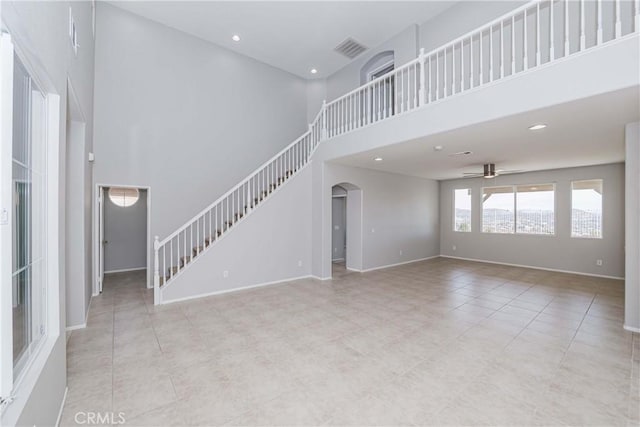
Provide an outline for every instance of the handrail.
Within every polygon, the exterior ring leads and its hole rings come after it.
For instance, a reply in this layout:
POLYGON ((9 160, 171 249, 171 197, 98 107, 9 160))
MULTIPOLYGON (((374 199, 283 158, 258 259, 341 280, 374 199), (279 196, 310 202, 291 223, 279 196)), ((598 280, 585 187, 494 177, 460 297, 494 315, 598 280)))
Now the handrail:
POLYGON ((360 86, 345 94, 327 103, 327 107, 328 107, 363 90, 371 86, 374 86, 384 80, 389 78, 392 75, 401 72, 420 62, 420 56, 406 63, 399 67, 394 69, 383 75, 360 86))
POLYGON ((402 71, 414 64, 420 62, 421 57, 424 58, 434 55, 472 36, 483 32, 497 23, 502 22, 508 17, 514 16, 541 2, 541 0, 533 0, 511 11, 506 13, 484 25, 474 30, 470 31, 459 37, 426 53, 421 52, 418 57, 406 63, 400 67, 396 68, 377 78, 368 82, 337 98, 327 103, 327 107, 357 93, 370 86, 374 86, 392 75, 402 71))
POLYGON ((562 58, 588 49, 585 35, 594 30, 596 37, 595 46, 640 32, 640 0, 633 0, 632 16, 625 15, 625 19, 631 19, 631 30, 623 29, 623 20, 619 0, 612 0, 615 9, 613 17, 614 33, 611 39, 603 40, 603 0, 596 0, 596 22, 585 22, 585 0, 579 0, 577 10, 571 11, 573 17, 579 16, 576 35, 569 17, 569 0, 533 0, 426 53, 422 48, 416 58, 389 72, 329 102, 323 101, 321 109, 309 125, 307 131, 258 167, 250 174, 160 242, 156 236, 154 243, 154 300, 159 304, 161 297, 158 251, 162 250, 162 270, 165 284, 183 271, 187 263, 209 246, 213 239, 226 233, 229 227, 251 212, 255 205, 308 163, 322 141, 403 113, 416 110, 428 104, 557 60, 555 47, 564 47, 562 58), (564 36, 558 41, 554 38, 555 25, 559 23, 564 36), (564 13, 554 16, 555 4, 563 4, 564 13), (549 32, 548 39, 542 42, 540 35, 542 31, 549 32), (527 44, 527 36, 536 38, 534 42, 527 44), (178 259, 178 267, 175 263, 174 248, 178 259), (171 273, 164 277, 168 265, 171 273), (535 22, 527 23, 535 14, 535 22), (516 20, 523 23, 516 27, 516 20))
POLYGON ((168 242, 173 238, 186 229, 194 222, 210 211, 213 208, 224 199, 249 181, 269 165, 300 141, 311 133, 311 131, 307 131, 297 139, 261 165, 256 170, 241 181, 193 217, 185 222, 184 225, 176 230, 163 240, 159 242, 159 246, 162 246, 168 242))

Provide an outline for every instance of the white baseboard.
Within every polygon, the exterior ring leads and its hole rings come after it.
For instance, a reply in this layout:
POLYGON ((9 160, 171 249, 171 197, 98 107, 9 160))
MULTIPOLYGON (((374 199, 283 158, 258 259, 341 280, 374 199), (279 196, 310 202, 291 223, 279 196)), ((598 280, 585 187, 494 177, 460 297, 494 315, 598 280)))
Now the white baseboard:
POLYGON ((333 278, 331 277, 321 277, 313 275, 309 276, 309 277, 317 280, 324 281, 330 280, 333 278))
POLYGON ((334 262, 338 262, 345 261, 345 258, 338 258, 336 259, 332 259, 332 263, 334 262))
MULTIPOLYGON (((364 269, 360 272, 368 272, 383 269, 389 268, 402 265, 419 262, 437 258, 441 256, 440 255, 436 255, 434 256, 406 261, 387 265, 376 267, 365 269, 364 269)), ((354 270, 352 271, 356 271, 358 270, 354 270)))
POLYGON ((83 329, 87 327, 87 324, 85 320, 85 323, 77 325, 69 326, 68 325, 65 329, 67 332, 76 330, 83 329))
POLYGON ((85 314, 85 319, 84 323, 79 325, 67 326, 65 329, 67 332, 80 329, 83 329, 87 327, 89 312, 90 312, 91 304, 95 295, 92 295, 92 296, 87 307, 87 310, 85 314))
POLYGON ((623 325, 623 328, 628 331, 636 333, 640 333, 640 328, 632 327, 627 325, 623 325))
POLYGON ((145 267, 137 267, 133 268, 123 269, 114 270, 104 271, 104 274, 119 273, 136 271, 145 270, 147 269, 146 265, 145 267))
POLYGON ((199 298, 230 293, 262 287, 280 284, 287 282, 310 278, 314 277, 310 275, 306 275, 302 276, 295 277, 274 281, 257 284, 224 290, 205 293, 190 296, 181 298, 166 300, 162 298, 160 304, 166 304, 184 301, 199 298))
POLYGON ((65 403, 66 403, 66 400, 68 391, 68 387, 65 387, 65 390, 61 405, 60 407, 58 416, 56 422, 55 427, 58 427, 60 424, 61 419, 65 403))
POLYGON ((563 273, 586 276, 610 279, 620 280, 624 280, 623 277, 603 275, 594 274, 574 271, 541 267, 537 266, 526 265, 509 263, 492 261, 479 259, 460 257, 445 255, 441 254, 440 257, 460 260, 492 264, 516 267, 547 271, 563 273))

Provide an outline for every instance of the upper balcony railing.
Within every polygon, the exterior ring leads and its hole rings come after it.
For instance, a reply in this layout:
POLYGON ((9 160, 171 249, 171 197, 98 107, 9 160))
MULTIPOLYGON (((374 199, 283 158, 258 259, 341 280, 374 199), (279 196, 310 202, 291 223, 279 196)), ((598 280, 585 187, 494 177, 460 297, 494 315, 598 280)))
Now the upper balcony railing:
POLYGON ((602 0, 545 0, 531 2, 507 14, 428 53, 421 50, 418 58, 338 98, 324 106, 327 137, 334 137, 344 133, 464 92, 535 68, 638 32, 640 25, 640 1, 602 0))
POLYGON ((190 262, 227 234, 231 227, 245 218, 273 192, 305 167, 321 141, 419 108, 450 97, 535 68, 636 33, 640 30, 640 1, 602 0, 535 0, 427 54, 421 49, 418 58, 330 102, 325 103, 306 133, 284 149, 162 241, 155 237, 154 282, 156 304, 161 302, 161 285, 166 285, 183 272, 190 262))

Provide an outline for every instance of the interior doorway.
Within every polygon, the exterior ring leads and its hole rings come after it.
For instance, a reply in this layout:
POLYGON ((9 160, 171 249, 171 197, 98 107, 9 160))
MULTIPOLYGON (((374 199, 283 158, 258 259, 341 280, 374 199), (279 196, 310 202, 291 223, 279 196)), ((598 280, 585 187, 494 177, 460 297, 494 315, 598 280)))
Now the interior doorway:
POLYGON ((148 288, 153 287, 152 280, 150 222, 150 191, 149 187, 127 185, 97 185, 94 250, 96 255, 95 264, 95 281, 96 293, 102 293, 106 282, 111 278, 111 283, 117 281, 119 286, 142 286, 148 288))
POLYGON ((346 270, 346 207, 347 191, 338 185, 332 188, 332 258, 333 274, 337 274, 340 270, 346 270))
POLYGON ((338 277, 356 271, 362 271, 363 267, 362 246, 362 190, 353 184, 347 183, 340 183, 332 187, 331 246, 331 253, 332 277, 338 277))

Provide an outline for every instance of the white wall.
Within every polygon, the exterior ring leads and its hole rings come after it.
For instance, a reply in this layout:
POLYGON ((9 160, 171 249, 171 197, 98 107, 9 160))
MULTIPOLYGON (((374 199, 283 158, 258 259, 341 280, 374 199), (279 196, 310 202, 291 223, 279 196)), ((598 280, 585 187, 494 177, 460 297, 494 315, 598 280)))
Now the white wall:
POLYGON ((108 197, 108 190, 105 190, 104 217, 104 238, 107 242, 104 251, 104 265, 105 273, 116 271, 147 268, 147 190, 139 190, 140 198, 134 205, 127 207, 116 206, 108 197))
POLYGON ((626 199, 625 206, 625 262, 625 327, 636 332, 640 332, 640 184, 640 122, 627 124, 625 132, 626 147, 625 190, 626 199))
POLYGON ((81 326, 85 323, 92 294, 91 275, 92 270, 91 253, 91 196, 92 166, 87 160, 87 155, 89 150, 86 120, 80 113, 80 108, 70 96, 69 100, 70 106, 69 112, 71 120, 67 120, 66 161, 66 223, 71 225, 66 228, 66 276, 67 282, 66 303, 66 323, 67 327, 81 326))
MULTIPOLYGON (((71 81, 77 95, 79 105, 86 120, 86 150, 91 149, 93 93, 93 41, 91 25, 91 2, 36 2, 2 1, 2 27, 10 32, 17 46, 28 53, 33 66, 47 76, 43 89, 57 94, 61 97, 60 109, 59 138, 60 142, 59 165, 60 192, 59 197, 59 275, 57 283, 60 299, 57 303, 60 309, 59 328, 64 332, 66 321, 65 293, 74 291, 67 288, 65 265, 66 246, 81 247, 83 242, 73 241, 67 242, 65 238, 66 184, 66 154, 67 80, 71 81), (71 5, 78 31, 80 48, 77 55, 73 53, 68 37, 69 9, 71 5)), ((55 424, 64 393, 66 382, 66 357, 65 334, 53 338, 53 346, 33 386, 24 386, 16 396, 16 400, 4 411, 0 425, 51 425, 55 424)), ((85 203, 84 222, 90 220, 88 205, 85 203)), ((86 262, 86 257, 80 256, 77 262, 86 262)), ((82 301, 80 307, 84 309, 82 301)))
POLYGON ((535 172, 500 176, 495 179, 487 180, 482 178, 441 181, 440 188, 441 255, 562 270, 581 273, 617 277, 624 277, 624 164, 606 165, 535 172), (542 236, 511 234, 493 234, 481 232, 481 187, 486 186, 521 184, 542 184, 555 183, 556 187, 555 226, 556 236, 542 236), (603 239, 585 239, 571 238, 571 180, 603 179, 603 239), (457 188, 472 188, 472 232, 453 232, 453 191, 457 188), (598 259, 604 260, 602 266, 595 265, 598 259))
POLYGON ((307 81, 307 122, 312 123, 321 109, 323 101, 327 101, 326 84, 326 79, 317 79, 307 81))
POLYGON ((250 173, 258 166, 307 130, 307 86, 304 80, 241 55, 129 13, 101 1, 97 7, 95 135, 95 182, 114 185, 150 186, 153 197, 151 217, 151 236, 165 237, 250 173))
POLYGON ((313 166, 321 169, 321 173, 314 176, 314 209, 320 209, 313 219, 314 235, 313 275, 324 278, 331 277, 331 189, 335 184, 349 183, 361 189, 362 205, 362 269, 366 270, 409 261, 435 256, 439 255, 439 230, 438 185, 436 181, 328 163, 321 163, 319 159, 314 161, 313 166))
POLYGON ((376 47, 372 47, 347 65, 327 78, 326 83, 327 86, 326 91, 328 102, 345 94, 361 85, 361 69, 370 59, 379 53, 390 50, 394 52, 394 62, 396 67, 415 59, 418 51, 417 44, 417 26, 412 25, 390 39, 376 47))
POLYGON ((173 282, 168 284, 162 295, 163 302, 230 290, 277 281, 309 276, 311 271, 311 194, 309 190, 311 183, 311 168, 307 166, 258 206, 256 210, 231 229, 213 246, 200 256, 173 282), (228 277, 224 277, 224 271, 228 271, 228 277))

